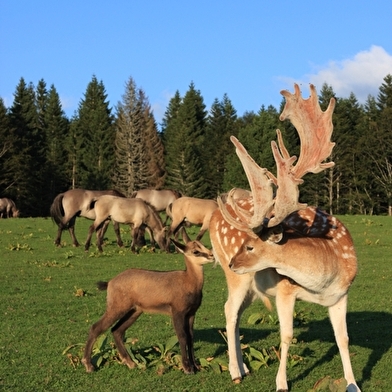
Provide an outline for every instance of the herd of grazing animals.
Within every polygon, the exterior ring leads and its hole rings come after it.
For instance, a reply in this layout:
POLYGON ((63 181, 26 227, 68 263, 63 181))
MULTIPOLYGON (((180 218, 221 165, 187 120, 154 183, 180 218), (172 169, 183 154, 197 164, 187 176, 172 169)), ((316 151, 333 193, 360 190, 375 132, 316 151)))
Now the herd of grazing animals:
MULTIPOLYGON (((91 326, 82 361, 87 372, 92 372, 91 353, 93 345, 98 336, 110 327, 121 359, 130 369, 135 367, 123 344, 125 332, 143 312, 158 312, 171 316, 180 346, 183 370, 188 375, 198 370, 193 347, 193 322, 202 299, 203 265, 215 259, 224 271, 228 288, 228 298, 224 307, 225 311, 230 373, 232 380, 237 383, 250 372, 243 361, 239 333, 240 318, 245 308, 258 297, 270 309, 270 298, 275 297, 281 335, 280 362, 276 378, 276 390, 280 392, 288 391, 286 368, 289 347, 293 337, 293 313, 296 299, 311 302, 327 307, 338 347, 349 392, 360 392, 353 373, 349 354, 346 316, 348 291, 357 273, 357 260, 351 236, 343 224, 336 218, 316 208, 299 203, 299 186, 305 173, 317 173, 335 165, 327 161, 335 144, 331 142, 334 97, 324 113, 320 108, 315 87, 310 85, 311 95, 304 100, 296 83, 294 94, 284 90, 285 105, 280 117, 282 121, 288 118, 299 133, 301 148, 299 159, 289 155, 279 129, 277 133, 278 143, 272 141, 271 146, 277 169, 276 177, 265 168, 260 168, 236 137, 230 137, 248 179, 251 191, 235 188, 213 200, 198 199, 184 196, 176 191, 147 189, 134 192, 129 199, 115 190, 99 191, 75 189, 59 194, 54 200, 50 209, 51 217, 58 227, 55 244, 60 247, 62 230, 68 229, 74 246, 79 246, 74 231, 76 217, 82 216, 94 221, 90 226, 84 250, 89 250, 92 234, 96 232, 98 249, 102 252, 102 239, 111 220, 113 223, 118 246, 123 246, 118 224, 129 224, 132 228, 131 250, 135 251, 135 238, 146 229, 153 247, 156 241, 162 250, 169 252, 170 241, 177 251, 184 255, 186 269, 177 271, 126 270, 107 282, 98 282, 98 289, 107 290, 107 308, 101 319, 91 326), (191 241, 186 233, 185 225, 202 226, 195 240, 191 241), (208 229, 210 233, 212 251, 208 250, 200 241, 208 229), (159 212, 166 211, 166 220, 162 222, 159 212), (179 243, 177 237, 182 231, 184 244, 179 243), (166 226, 167 219, 171 219, 170 227, 166 226)), ((19 216, 16 207, 8 209, 0 198, 0 217, 19 216)))

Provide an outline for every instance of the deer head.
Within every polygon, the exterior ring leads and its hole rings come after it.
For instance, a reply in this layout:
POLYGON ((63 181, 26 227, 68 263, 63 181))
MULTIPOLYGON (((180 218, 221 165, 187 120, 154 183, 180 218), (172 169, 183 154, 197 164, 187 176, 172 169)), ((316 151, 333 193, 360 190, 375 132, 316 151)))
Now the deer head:
POLYGON ((290 156, 284 144, 280 130, 276 130, 278 142, 272 141, 271 146, 277 169, 276 177, 265 168, 261 168, 249 155, 246 149, 233 135, 231 139, 236 148, 236 152, 243 166, 251 188, 253 200, 253 209, 243 208, 232 196, 232 191, 227 195, 227 205, 218 198, 218 204, 224 218, 233 226, 248 233, 255 238, 264 226, 270 228, 278 225, 293 212, 307 208, 306 204, 299 203, 299 191, 298 186, 303 183, 302 177, 307 173, 318 173, 335 165, 333 162, 324 162, 330 155, 335 144, 330 141, 333 129, 332 116, 335 105, 335 99, 331 98, 327 109, 324 113, 319 106, 316 88, 310 83, 310 97, 304 100, 301 95, 299 87, 296 83, 294 95, 286 90, 280 92, 285 98, 285 106, 279 118, 283 121, 288 118, 295 127, 300 137, 300 155, 298 161, 296 156, 290 156))

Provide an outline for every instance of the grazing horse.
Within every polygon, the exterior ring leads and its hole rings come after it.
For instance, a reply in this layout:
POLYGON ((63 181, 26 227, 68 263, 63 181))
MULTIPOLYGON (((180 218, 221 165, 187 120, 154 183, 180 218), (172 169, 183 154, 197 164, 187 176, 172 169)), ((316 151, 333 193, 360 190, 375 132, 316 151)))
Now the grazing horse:
POLYGON ((168 235, 169 238, 172 234, 176 235, 180 228, 184 226, 187 222, 193 225, 202 226, 196 238, 199 242, 209 226, 211 217, 214 211, 219 207, 216 200, 187 197, 183 197, 178 199, 167 207, 166 212, 172 219, 172 223, 168 235))
MULTIPOLYGON (((133 198, 140 198, 151 205, 154 209, 158 212, 166 211, 167 206, 172 203, 183 195, 181 193, 175 190, 167 189, 158 190, 154 189, 142 189, 132 193, 130 197, 133 198)), ((167 225, 166 224, 169 217, 166 213, 166 218, 163 224, 167 225)))
MULTIPOLYGON (((53 220, 58 226, 58 231, 57 236, 54 242, 56 246, 61 246, 61 239, 62 231, 68 229, 73 242, 73 246, 77 247, 79 245, 74 232, 76 217, 81 216, 93 220, 95 219, 95 213, 92 207, 98 198, 103 195, 113 195, 121 197, 126 197, 116 190, 106 190, 100 191, 96 190, 72 189, 62 193, 58 194, 55 198, 50 208, 50 214, 53 220)), ((122 247, 123 245, 119 232, 115 225, 115 230, 117 238, 117 244, 122 247)))
POLYGON ((18 217, 19 215, 19 211, 16 207, 14 201, 8 198, 1 198, 0 201, 0 218, 5 218, 18 217))
POLYGON ((86 252, 89 248, 93 232, 96 231, 97 235, 97 244, 98 248, 102 253, 102 238, 111 219, 115 224, 122 223, 132 225, 132 237, 131 250, 135 253, 135 238, 137 238, 140 227, 145 227, 149 232, 152 244, 156 241, 161 249, 168 251, 168 241, 166 237, 166 228, 163 224, 157 211, 149 204, 138 198, 125 198, 108 195, 104 195, 99 198, 92 207, 95 211, 95 222, 90 226, 85 246, 86 252))

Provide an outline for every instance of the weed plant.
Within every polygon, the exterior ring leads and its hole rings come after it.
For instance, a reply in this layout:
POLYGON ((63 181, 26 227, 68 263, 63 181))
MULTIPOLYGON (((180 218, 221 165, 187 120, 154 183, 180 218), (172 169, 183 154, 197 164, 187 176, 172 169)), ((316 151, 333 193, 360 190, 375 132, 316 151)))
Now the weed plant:
MULTIPOLYGON (((195 327, 195 354, 201 365, 201 371, 194 375, 185 375, 181 370, 174 331, 169 317, 144 314, 127 332, 127 346, 139 366, 132 370, 119 363, 110 333, 101 336, 93 350, 98 370, 92 374, 87 374, 80 360, 90 326, 102 316, 106 305, 106 293, 96 290, 96 281, 110 279, 125 269, 135 267, 159 270, 184 269, 183 256, 175 253, 168 254, 145 247, 137 255, 130 252, 129 229, 123 225, 122 234, 126 247, 121 249, 117 247, 112 226, 107 230, 103 254, 98 253, 93 245, 87 254, 82 247, 72 248, 69 233, 63 232, 62 248, 56 248, 53 243, 57 228, 50 219, 38 218, 0 219, 0 391, 111 391, 118 390, 137 391, 141 390, 172 391, 275 391, 275 378, 279 362, 279 325, 276 312, 268 312, 260 302, 253 303, 245 312, 241 320, 241 332, 244 357, 253 373, 240 384, 233 384, 227 369, 228 358, 225 337, 224 303, 227 297, 225 278, 220 266, 206 265, 203 302, 196 316, 195 327)), ((347 319, 353 368, 357 381, 364 392, 388 390, 392 380, 392 298, 391 294, 392 272, 392 217, 343 216, 343 220, 353 235, 359 261, 359 273, 350 291, 347 319)), ((295 337, 290 352, 288 375, 290 391, 344 391, 342 367, 326 308, 298 301, 295 311, 295 337)), ((90 221, 78 218, 75 231, 80 242, 84 241, 90 221)), ((208 232, 202 241, 210 247, 208 232)), ((191 237, 198 231, 191 230, 191 237)))

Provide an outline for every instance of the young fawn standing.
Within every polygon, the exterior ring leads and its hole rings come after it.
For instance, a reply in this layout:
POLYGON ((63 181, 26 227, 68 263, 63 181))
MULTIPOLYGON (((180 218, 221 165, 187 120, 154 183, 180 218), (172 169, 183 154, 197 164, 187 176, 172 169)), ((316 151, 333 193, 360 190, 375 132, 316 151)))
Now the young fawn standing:
POLYGON ((171 316, 176 334, 180 345, 183 369, 186 374, 192 374, 197 370, 197 366, 194 355, 193 340, 193 325, 196 312, 201 305, 203 282, 203 265, 214 260, 212 252, 198 241, 189 241, 184 245, 172 240, 178 251, 184 254, 186 269, 177 271, 155 271, 139 269, 127 269, 108 282, 98 282, 98 288, 102 290, 107 289, 107 306, 104 314, 99 321, 92 325, 85 348, 84 355, 82 360, 87 372, 91 372, 95 369, 91 362, 91 354, 93 345, 98 336, 104 332, 116 322, 111 330, 122 362, 132 369, 136 366, 127 352, 123 342, 125 332, 137 319, 144 312, 166 314, 171 316))

